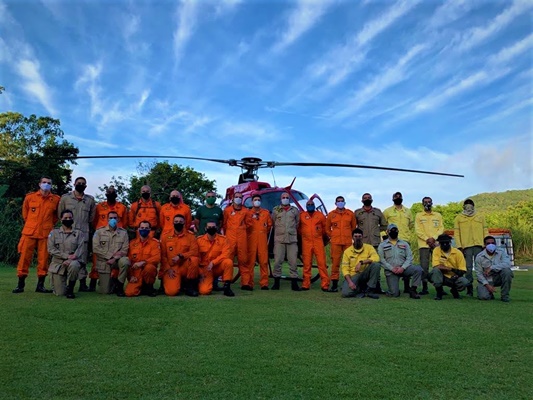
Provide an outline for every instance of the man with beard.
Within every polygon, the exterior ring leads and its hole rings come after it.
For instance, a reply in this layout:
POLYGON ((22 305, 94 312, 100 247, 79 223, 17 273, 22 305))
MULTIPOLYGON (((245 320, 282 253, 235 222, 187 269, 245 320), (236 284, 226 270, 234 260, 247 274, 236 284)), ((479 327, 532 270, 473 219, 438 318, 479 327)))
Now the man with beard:
POLYGON ((373 299, 379 299, 378 295, 374 294, 379 277, 380 265, 379 263, 380 259, 374 247, 363 242, 363 231, 358 228, 353 230, 352 238, 353 240, 353 246, 349 247, 343 254, 342 265, 342 273, 345 279, 342 289, 342 297, 357 297, 362 298, 366 296, 373 299))

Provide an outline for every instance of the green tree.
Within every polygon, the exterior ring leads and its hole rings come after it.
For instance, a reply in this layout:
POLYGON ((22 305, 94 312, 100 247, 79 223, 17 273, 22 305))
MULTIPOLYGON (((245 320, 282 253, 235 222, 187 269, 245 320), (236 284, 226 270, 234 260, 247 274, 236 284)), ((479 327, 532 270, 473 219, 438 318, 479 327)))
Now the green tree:
POLYGON ((117 176, 119 177, 112 176, 111 180, 110 180, 109 184, 105 184, 99 187, 100 193, 96 195, 96 200, 100 202, 106 200, 105 195, 106 190, 111 186, 114 187, 117 194, 117 201, 121 202, 127 206, 131 204, 128 197, 129 195, 129 185, 122 176, 117 176))

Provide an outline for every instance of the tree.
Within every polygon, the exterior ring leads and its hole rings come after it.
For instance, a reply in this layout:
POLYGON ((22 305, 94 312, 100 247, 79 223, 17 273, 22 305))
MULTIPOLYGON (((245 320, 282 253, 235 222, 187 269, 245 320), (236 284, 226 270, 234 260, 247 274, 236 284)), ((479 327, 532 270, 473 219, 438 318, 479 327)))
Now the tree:
POLYGON ((122 176, 117 176, 119 177, 112 176, 111 180, 110 180, 109 184, 105 184, 98 188, 102 193, 96 195, 96 200, 100 202, 101 201, 105 201, 105 192, 110 186, 114 186, 115 190, 117 194, 117 201, 121 202, 127 206, 131 204, 128 197, 129 195, 129 186, 122 176))
POLYGON ((190 206, 193 210, 201 205, 207 191, 216 190, 216 184, 214 180, 207 179, 205 175, 196 171, 188 166, 184 167, 166 162, 148 163, 139 163, 138 171, 143 175, 137 176, 133 176, 130 181, 130 185, 127 198, 130 204, 137 201, 140 197, 140 190, 143 185, 150 185, 152 192, 152 198, 163 203, 168 203, 171 190, 179 190, 182 194, 184 202, 190 206))
POLYGON ((23 197, 27 193, 36 189, 39 180, 42 175, 50 176, 53 181, 53 190, 60 195, 70 191, 70 183, 72 171, 68 163, 75 164, 75 160, 79 150, 71 143, 62 139, 64 134, 60 127, 60 120, 49 117, 38 117, 34 115, 27 117, 15 112, 0 113, 0 183, 9 186, 3 197, 12 198, 23 197))

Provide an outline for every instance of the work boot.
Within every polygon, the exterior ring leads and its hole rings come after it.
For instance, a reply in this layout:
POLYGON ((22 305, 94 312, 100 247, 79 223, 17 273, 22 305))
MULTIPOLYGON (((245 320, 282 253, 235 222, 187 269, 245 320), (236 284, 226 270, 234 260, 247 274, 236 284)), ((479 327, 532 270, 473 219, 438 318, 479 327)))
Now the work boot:
POLYGON ((52 293, 52 291, 51 290, 47 290, 44 286, 45 276, 42 276, 38 277, 38 282, 36 287, 35 292, 42 293, 52 293))
POLYGON ((264 290, 269 290, 269 287, 267 286, 263 286, 262 285, 261 290, 266 291, 264 290))
POLYGON ((230 282, 225 282, 223 288, 223 294, 226 296, 230 297, 234 297, 235 295, 233 291, 232 291, 230 286, 230 282))
POLYGON ((271 289, 272 290, 279 290, 280 288, 280 279, 279 277, 275 277, 274 279, 274 283, 271 289))
POLYGON ((338 280, 332 280, 332 286, 330 292, 338 292, 338 280))
POLYGON ((420 299, 420 297, 417 292, 416 288, 418 287, 415 286, 411 287, 409 293, 409 297, 413 299, 420 299))
POLYGON ((443 292, 443 288, 441 287, 436 287, 436 291, 437 293, 435 298, 433 299, 436 300, 442 300, 443 292))
POLYGON ((219 282, 218 278, 217 278, 213 280, 213 291, 215 292, 219 292, 224 290, 224 288, 219 286, 218 283, 219 282))
POLYGON ((159 287, 156 293, 161 295, 165 294, 163 279, 161 278, 159 279, 160 283, 159 287))
POLYGON ((294 291, 301 291, 302 289, 298 286, 298 282, 297 278, 293 278, 292 280, 291 278, 291 289, 294 291))
POLYGON ((113 278, 115 279, 114 292, 118 297, 125 297, 124 288, 124 283, 120 282, 117 278, 113 278))
POLYGON ((253 288, 251 286, 247 285, 243 285, 242 287, 241 285, 241 290, 248 291, 253 291, 253 288))
POLYGON ((16 288, 12 290, 12 293, 20 293, 24 292, 25 285, 25 281, 26 277, 19 277, 18 280, 18 284, 16 288))
POLYGON ((473 285, 468 285, 467 288, 467 296, 468 296, 472 297, 473 295, 473 285))
POLYGON ((186 295, 190 296, 191 297, 198 297, 199 295, 198 291, 197 290, 197 279, 188 279, 186 283, 186 295))
POLYGON ((84 279, 80 279, 79 290, 77 291, 82 292, 89 292, 89 287, 88 287, 86 282, 86 278, 82 278, 84 279))
POLYGON ((69 281, 67 287, 65 295, 67 299, 74 299, 75 297, 74 293, 74 289, 76 282, 74 279, 73 281, 69 281))
POLYGON ((374 288, 374 293, 377 294, 386 294, 386 293, 383 289, 382 291, 380 280, 378 280, 377 283, 375 290, 374 288))
POLYGON ((152 297, 156 297, 157 295, 157 293, 155 289, 153 284, 146 284, 145 288, 146 294, 147 296, 152 297))
POLYGON ((403 278, 404 288, 403 293, 406 294, 411 294, 411 290, 409 286, 409 278, 405 278, 405 277, 403 278))
POLYGON ((461 298, 458 291, 456 287, 454 287, 456 286, 452 287, 450 291, 454 299, 459 299, 461 298))
POLYGON ((90 279, 90 280, 88 292, 95 292, 96 290, 97 283, 97 279, 93 278, 90 279))
MULTIPOLYGON (((419 292, 419 295, 425 295, 429 294, 428 287, 428 286, 427 282, 423 282, 423 287, 421 292, 419 292)), ((442 286, 441 289, 442 291, 442 286)))
POLYGON ((365 296, 374 299, 379 299, 379 295, 377 294, 377 290, 376 288, 372 288, 368 287, 365 292, 365 296))

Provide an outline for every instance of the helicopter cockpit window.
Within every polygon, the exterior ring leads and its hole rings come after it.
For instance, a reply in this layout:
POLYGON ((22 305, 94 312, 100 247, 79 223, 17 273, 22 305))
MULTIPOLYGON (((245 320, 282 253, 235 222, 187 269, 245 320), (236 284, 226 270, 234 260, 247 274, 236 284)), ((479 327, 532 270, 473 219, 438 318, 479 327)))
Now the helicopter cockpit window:
MULTIPOLYGON (((281 191, 278 191, 273 192, 261 193, 261 207, 267 209, 271 212, 274 207, 280 204, 281 191)), ((305 204, 308 198, 306 195, 298 191, 292 190, 291 193, 301 206, 305 210, 305 204)), ((252 207, 252 198, 248 197, 244 202, 245 207, 250 208, 252 207)), ((292 196, 290 199, 290 203, 294 203, 292 196)))

